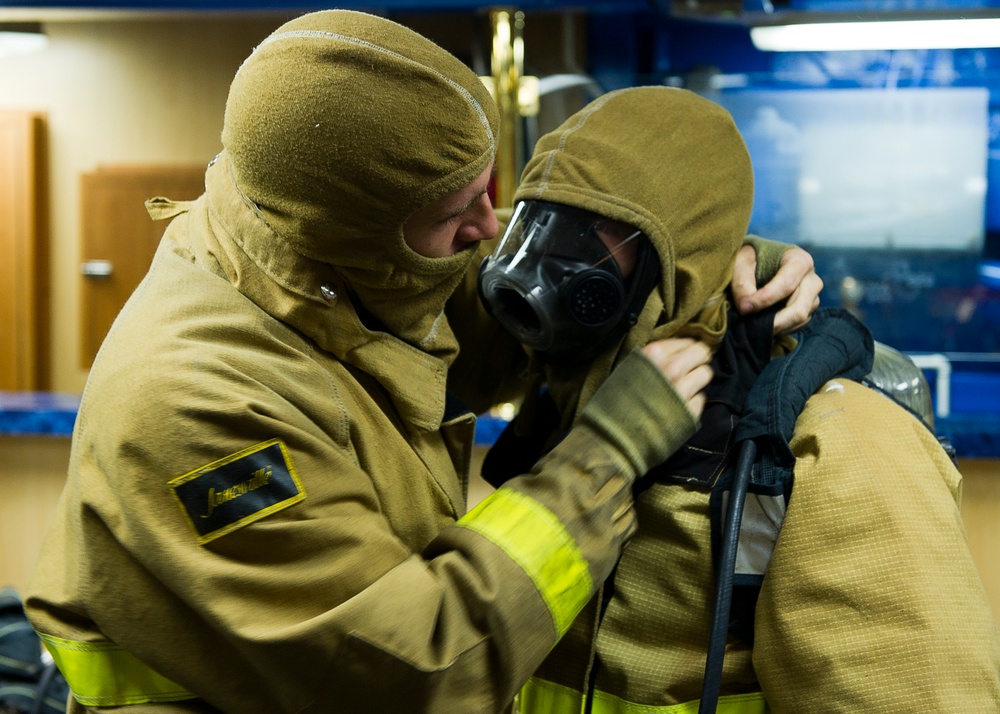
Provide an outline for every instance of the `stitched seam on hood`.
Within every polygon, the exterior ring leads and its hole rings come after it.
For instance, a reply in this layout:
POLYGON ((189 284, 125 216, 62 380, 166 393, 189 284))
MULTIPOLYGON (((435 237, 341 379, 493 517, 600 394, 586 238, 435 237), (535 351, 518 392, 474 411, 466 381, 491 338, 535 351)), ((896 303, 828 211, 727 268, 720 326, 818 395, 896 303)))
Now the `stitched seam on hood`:
MULTIPOLYGON (((237 194, 242 201, 254 214, 268 230, 274 233, 273 229, 268 222, 265 215, 260 207, 244 193, 234 172, 232 162, 226 161, 226 173, 230 180, 237 194)), ((211 162, 214 164, 218 156, 211 162)), ((243 248, 242 241, 238 241, 243 248)))
POLYGON ((570 135, 581 128, 586 122, 592 113, 598 109, 612 97, 617 92, 612 92, 597 100, 592 104, 590 108, 582 113, 577 124, 563 133, 558 146, 548 157, 542 177, 538 187, 535 191, 536 198, 541 198, 543 191, 547 188, 550 175, 554 162, 558 154, 564 150, 565 145, 568 141, 570 135))
POLYGON ((481 105, 467 89, 441 72, 429 66, 418 62, 399 53, 368 41, 332 32, 316 30, 294 30, 273 35, 267 38, 254 50, 254 54, 267 45, 280 40, 303 38, 312 38, 336 40, 364 47, 387 55, 422 68, 432 73, 454 88, 468 103, 476 113, 487 134, 491 152, 495 152, 495 139, 487 116, 481 105))
MULTIPOLYGON (((294 294, 319 304, 324 304, 323 300, 313 291, 307 288, 292 284, 279 272, 275 271, 269 261, 263 261, 249 251, 242 236, 230 226, 224 215, 215 204, 216 197, 210 195, 207 204, 207 210, 213 216, 217 227, 222 230, 235 247, 276 284, 294 294)), ((266 220, 260 208, 244 194, 236 180, 231 162, 226 161, 226 177, 242 202, 247 206, 268 232, 274 235, 274 231, 266 220)), ((300 256, 307 259, 307 256, 300 256)))

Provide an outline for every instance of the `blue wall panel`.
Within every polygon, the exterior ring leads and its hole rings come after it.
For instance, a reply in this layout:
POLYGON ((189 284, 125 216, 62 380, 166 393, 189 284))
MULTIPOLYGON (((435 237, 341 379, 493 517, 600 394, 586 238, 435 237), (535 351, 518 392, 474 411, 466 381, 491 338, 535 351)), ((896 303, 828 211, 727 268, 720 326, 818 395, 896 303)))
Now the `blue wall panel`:
MULTIPOLYGON (((897 88, 979 87, 988 89, 988 139, 984 230, 986 238, 982 252, 884 249, 838 249, 810 246, 825 284, 824 305, 848 304, 840 290, 844 278, 851 277, 863 283, 864 291, 857 308, 877 339, 908 352, 944 352, 954 360, 952 385, 953 437, 962 441, 964 455, 995 453, 1000 446, 1000 429, 987 429, 984 437, 991 445, 984 451, 977 445, 983 420, 960 425, 961 414, 999 415, 1000 406, 1000 276, 1000 245, 1000 53, 999 49, 799 53, 763 53, 752 47, 748 28, 738 24, 675 19, 650 11, 634 16, 631 22, 593 19, 590 29, 591 67, 596 77, 613 85, 664 84, 687 86, 711 97, 723 87, 781 90, 821 89, 828 93, 843 89, 873 88, 891 90, 897 88), (654 35, 657 52, 651 58, 636 52, 615 52, 637 36, 636 26, 654 35), (707 83, 714 71, 715 85, 707 83)), ((892 2, 843 2, 792 0, 784 8, 829 12, 852 9, 866 12, 903 9, 998 8, 1000 3, 908 0, 905 6, 892 2)), ((760 5, 747 3, 746 10, 760 11, 760 5)))

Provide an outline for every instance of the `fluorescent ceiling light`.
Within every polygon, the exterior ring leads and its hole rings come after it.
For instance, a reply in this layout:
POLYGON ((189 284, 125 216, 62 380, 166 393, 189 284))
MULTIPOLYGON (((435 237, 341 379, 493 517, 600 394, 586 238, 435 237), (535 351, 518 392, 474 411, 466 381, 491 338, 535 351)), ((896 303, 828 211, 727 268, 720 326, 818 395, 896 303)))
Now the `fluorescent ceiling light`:
POLYGON ((13 55, 26 54, 44 49, 47 45, 47 36, 43 33, 40 23, 0 23, 0 58, 13 55))
POLYGON ((912 20, 814 23, 753 27, 750 31, 752 42, 757 49, 765 51, 813 51, 980 48, 1000 47, 1000 18, 979 19, 912 20))

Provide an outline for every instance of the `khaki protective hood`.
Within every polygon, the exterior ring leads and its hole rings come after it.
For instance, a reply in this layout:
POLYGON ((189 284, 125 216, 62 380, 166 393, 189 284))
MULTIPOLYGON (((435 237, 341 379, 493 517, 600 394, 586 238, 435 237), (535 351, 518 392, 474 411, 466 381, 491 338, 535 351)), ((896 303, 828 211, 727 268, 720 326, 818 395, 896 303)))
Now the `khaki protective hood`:
POLYGON ((615 91, 598 98, 539 141, 515 194, 515 200, 539 199, 583 208, 636 226, 650 239, 661 261, 661 279, 618 351, 599 357, 592 368, 547 376, 555 392, 563 381, 582 391, 577 408, 581 408, 620 357, 653 339, 686 335, 717 342, 726 330, 727 302, 723 294, 731 279, 734 259, 746 236, 753 200, 753 174, 748 152, 732 117, 722 107, 687 90, 663 87, 639 87, 615 91))
MULTIPOLYGON (((473 258, 470 250, 448 258, 426 258, 412 251, 403 240, 403 224, 414 211, 470 183, 493 161, 499 112, 476 74, 433 42, 396 23, 365 13, 335 10, 307 14, 285 24, 264 40, 241 66, 230 88, 222 136, 224 148, 207 191, 236 193, 243 203, 232 211, 251 211, 260 231, 269 234, 251 241, 263 255, 250 256, 279 281, 298 279, 276 273, 274 265, 319 263, 332 267, 358 311, 375 318, 385 330, 420 348, 447 358, 456 349, 442 309, 473 258), (281 260, 282 253, 292 252, 308 260, 281 260)), ((223 213, 212 218, 245 231, 246 217, 223 213)))

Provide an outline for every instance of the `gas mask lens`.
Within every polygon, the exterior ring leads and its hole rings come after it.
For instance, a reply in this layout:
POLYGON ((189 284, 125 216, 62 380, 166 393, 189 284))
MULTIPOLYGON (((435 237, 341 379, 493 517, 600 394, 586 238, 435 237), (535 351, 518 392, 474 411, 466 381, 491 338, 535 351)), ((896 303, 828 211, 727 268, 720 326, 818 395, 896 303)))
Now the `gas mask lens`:
MULTIPOLYGON (((542 201, 526 201, 518 204, 507 230, 496 250, 482 264, 479 276, 480 295, 488 311, 521 342, 554 360, 587 356, 610 341, 610 337, 621 336, 636 317, 632 313, 636 274, 642 264, 653 263, 654 280, 657 262, 648 260, 651 249, 644 235, 634 228, 581 209, 542 201)), ((647 279, 640 307, 653 285, 647 279)))

